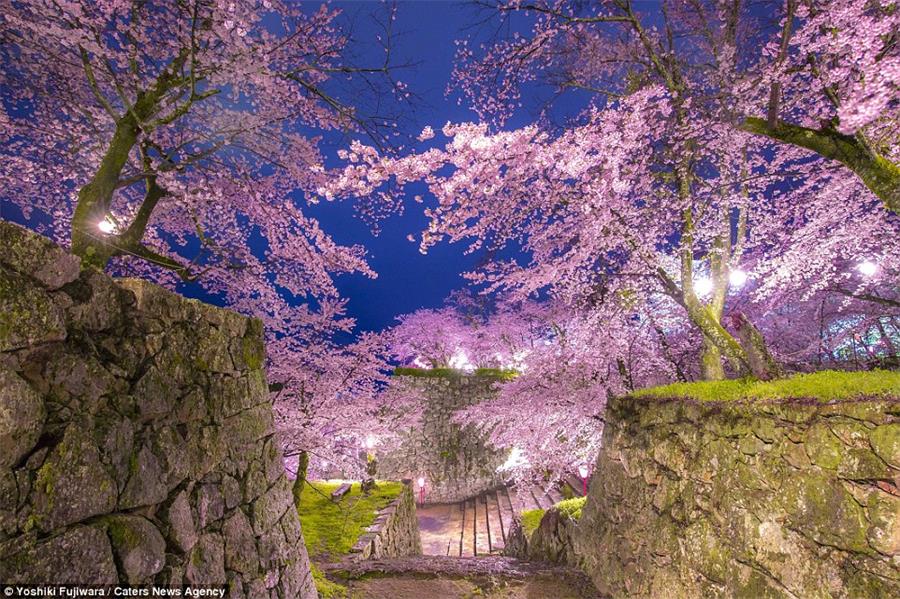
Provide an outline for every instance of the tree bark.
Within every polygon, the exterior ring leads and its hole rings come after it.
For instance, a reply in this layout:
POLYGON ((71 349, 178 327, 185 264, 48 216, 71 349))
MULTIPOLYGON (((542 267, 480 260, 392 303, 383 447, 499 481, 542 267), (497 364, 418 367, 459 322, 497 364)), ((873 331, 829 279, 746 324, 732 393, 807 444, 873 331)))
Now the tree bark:
POLYGON ((129 112, 118 120, 115 131, 100 165, 91 180, 80 189, 72 221, 72 251, 88 264, 102 269, 117 252, 116 248, 102 237, 97 227, 107 216, 120 175, 137 141, 140 129, 135 117, 129 112))
POLYGON ((703 341, 703 346, 700 365, 701 367, 701 378, 708 381, 723 380, 725 377, 724 367, 722 361, 722 354, 718 347, 710 341, 708 337, 704 336, 703 341))
POLYGON ((293 496, 295 505, 299 505, 300 499, 306 479, 307 475, 309 460, 309 455, 307 451, 301 451, 298 456, 298 463, 296 477, 292 489, 293 496))
POLYGON ((759 330, 741 313, 734 313, 731 317, 734 325, 738 332, 738 337, 747 354, 750 370, 754 377, 761 380, 770 380, 783 376, 784 372, 776 360, 768 350, 763 337, 759 330))
POLYGON ((832 129, 812 129, 780 121, 771 127, 765 119, 754 117, 746 117, 740 128, 745 131, 810 150, 826 158, 840 162, 855 173, 863 182, 884 204, 888 210, 900 214, 900 167, 884 157, 869 150, 855 137, 842 134, 832 129))
MULTIPOLYGON (((125 107, 124 113, 115 120, 115 130, 95 175, 79 191, 72 222, 72 251, 88 265, 103 269, 113 256, 127 252, 147 258, 169 268, 180 266, 171 260, 157 254, 140 243, 152 211, 159 199, 165 195, 165 191, 157 185, 154 177, 149 178, 145 199, 135 223, 122 235, 102 235, 97 227, 108 215, 121 173, 138 141, 141 132, 148 134, 153 130, 155 124, 146 122, 156 114, 165 95, 185 82, 178 73, 189 56, 188 49, 183 49, 167 68, 162 71, 153 84, 147 89, 137 93, 133 105, 125 107)), ((87 76, 91 79, 92 74, 85 54, 87 76)), ((116 118, 115 114, 107 102, 107 110, 116 118)))

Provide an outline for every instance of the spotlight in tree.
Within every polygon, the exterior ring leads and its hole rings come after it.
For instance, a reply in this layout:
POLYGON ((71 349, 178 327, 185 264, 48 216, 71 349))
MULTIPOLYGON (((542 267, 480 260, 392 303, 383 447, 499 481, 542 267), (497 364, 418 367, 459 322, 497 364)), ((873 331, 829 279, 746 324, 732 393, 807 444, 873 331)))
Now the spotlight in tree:
POLYGON ((713 284, 711 279, 707 277, 703 277, 694 282, 694 290, 698 296, 706 296, 711 293, 713 288, 713 284))
POLYGON ((867 260, 858 265, 857 267, 860 273, 864 276, 869 277, 873 276, 877 273, 878 267, 874 262, 867 260))
POLYGON ((742 287, 746 282, 748 277, 746 272, 740 269, 735 269, 730 272, 729 277, 729 281, 731 286, 736 287, 742 287))
POLYGON ((98 228, 102 233, 107 234, 113 233, 115 229, 115 225, 112 221, 107 218, 103 219, 105 220, 100 221, 97 225, 98 228))

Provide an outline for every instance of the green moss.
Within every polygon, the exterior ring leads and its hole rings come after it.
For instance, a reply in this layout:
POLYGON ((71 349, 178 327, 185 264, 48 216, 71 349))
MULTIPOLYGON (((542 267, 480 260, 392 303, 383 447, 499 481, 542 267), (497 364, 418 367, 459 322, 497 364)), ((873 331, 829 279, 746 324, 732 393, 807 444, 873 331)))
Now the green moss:
POLYGON ((521 512, 521 522, 526 538, 530 538, 533 532, 538 528, 543 517, 546 512, 544 509, 534 509, 521 512))
POLYGON ((566 499, 559 502, 554 505, 555 508, 569 517, 574 520, 579 520, 581 517, 583 508, 587 499, 586 497, 574 497, 576 498, 566 499))
POLYGON ((139 532, 134 528, 128 525, 126 520, 114 518, 110 518, 106 520, 108 533, 115 546, 121 548, 125 548, 131 550, 137 547, 141 544, 142 538, 139 532))
POLYGON ((470 373, 465 371, 446 367, 428 369, 422 368, 398 367, 394 369, 394 375, 399 376, 408 376, 424 378, 445 378, 471 376, 489 377, 504 380, 511 380, 519 374, 514 370, 493 368, 478 368, 470 373))
POLYGON ((404 488, 403 483, 379 481, 376 488, 367 496, 361 493, 360 483, 353 483, 350 492, 338 503, 330 501, 331 493, 341 485, 341 481, 306 481, 297 506, 308 551, 313 558, 327 556, 332 559, 348 553, 364 530, 374 522, 377 512, 387 506, 400 495, 404 488))
POLYGON ((242 356, 244 361, 250 369, 259 369, 263 367, 266 357, 263 339, 264 338, 262 321, 257 318, 251 318, 248 322, 246 331, 241 341, 242 348, 242 356))
POLYGON ((346 586, 340 584, 327 579, 324 574, 314 563, 310 563, 311 573, 320 599, 339 599, 347 597, 348 590, 346 586))
POLYGON ((824 371, 808 374, 803 374, 772 381, 759 381, 751 379, 742 379, 722 381, 708 381, 689 383, 678 383, 635 391, 631 397, 694 399, 700 401, 815 399, 825 402, 866 397, 887 397, 900 398, 900 372, 880 370, 865 372, 824 371))
MULTIPOLYGON (((552 508, 574 520, 580 520, 587 497, 574 497, 576 498, 565 499, 555 504, 552 508)), ((540 509, 534 509, 521 512, 520 517, 521 522, 526 538, 530 538, 532 534, 539 526, 544 516, 548 510, 540 509)))

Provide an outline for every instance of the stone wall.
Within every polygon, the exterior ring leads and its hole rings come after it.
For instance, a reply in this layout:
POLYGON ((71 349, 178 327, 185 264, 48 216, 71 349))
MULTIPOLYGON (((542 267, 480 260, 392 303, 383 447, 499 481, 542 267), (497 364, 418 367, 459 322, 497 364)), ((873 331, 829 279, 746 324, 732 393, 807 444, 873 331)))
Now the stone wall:
POLYGON ((699 597, 849 597, 900 597, 900 403, 888 399, 828 404, 813 402, 754 404, 621 399, 609 402, 603 444, 576 539, 576 549, 601 593, 613 596, 690 598, 699 597))
POLYGON ((10 223, 0 222, 0 581, 5 583, 186 584, 228 584, 230 597, 316 597, 299 523, 274 430, 264 370, 264 351, 261 322, 178 296, 139 279, 116 281, 94 270, 80 270, 79 261, 44 239, 10 223))
POLYGON ((578 522, 554 507, 546 511, 537 529, 527 536, 521 522, 517 517, 513 522, 502 554, 512 557, 529 560, 578 566, 580 562, 575 550, 574 540, 578 532, 578 522))
POLYGON ((405 432, 398 447, 384 455, 379 455, 378 473, 385 479, 417 479, 423 475, 426 479, 425 503, 435 503, 461 501, 502 484, 502 478, 496 471, 506 461, 506 453, 497 450, 471 425, 461 426, 452 420, 454 413, 464 407, 475 404, 491 397, 495 392, 496 379, 490 376, 457 374, 437 377, 402 376, 403 383, 417 388, 426 402, 420 425, 416 428, 405 432))
POLYGON ((360 560, 393 557, 405 557, 422 555, 422 550, 414 494, 410 484, 406 484, 398 497, 378 513, 374 522, 358 540, 350 552, 360 560))

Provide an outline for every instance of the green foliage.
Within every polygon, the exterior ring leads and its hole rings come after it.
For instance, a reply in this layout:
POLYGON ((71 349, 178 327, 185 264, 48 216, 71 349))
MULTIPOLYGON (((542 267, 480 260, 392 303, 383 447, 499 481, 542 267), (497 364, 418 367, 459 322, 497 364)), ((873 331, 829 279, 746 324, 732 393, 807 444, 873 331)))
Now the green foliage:
POLYGON ((582 510, 585 504, 587 497, 574 497, 576 498, 566 499, 559 502, 554 505, 554 508, 565 514, 570 518, 574 520, 579 520, 582 514, 582 510))
POLYGON ((424 368, 398 367, 394 369, 394 375, 399 376, 408 376, 424 378, 445 378, 469 376, 473 376, 488 377, 503 380, 510 380, 516 377, 518 373, 514 370, 509 369, 489 368, 478 368, 470 373, 465 371, 456 369, 443 367, 430 369, 424 368))
POLYGON ((331 559, 336 559, 342 555, 347 554, 364 530, 374 522, 378 510, 382 509, 391 503, 403 491, 404 485, 398 482, 379 481, 376 488, 367 496, 361 493, 360 483, 352 483, 351 491, 336 503, 331 501, 331 493, 343 483, 338 481, 306 481, 297 506, 307 549, 313 559, 324 555, 331 559))
POLYGON ((639 390, 633 393, 632 397, 667 398, 681 398, 705 401, 764 400, 797 399, 815 399, 823 401, 845 400, 864 397, 900 397, 900 372, 883 370, 863 372, 823 371, 770 381, 760 381, 749 379, 679 383, 639 390))
MULTIPOLYGON (((582 513, 587 497, 576 497, 569 499, 563 499, 552 507, 574 520, 580 520, 582 513)), ((541 521, 548 510, 540 509, 525 510, 521 514, 521 522, 526 538, 530 538, 532 534, 540 525, 541 521)))
POLYGON ((526 538, 530 538, 533 532, 538 528, 546 510, 542 509, 533 509, 524 511, 521 514, 521 522, 526 538))
POLYGON ((312 576, 320 599, 342 599, 347 597, 348 590, 346 586, 340 584, 327 579, 324 574, 312 561, 310 564, 312 576))

